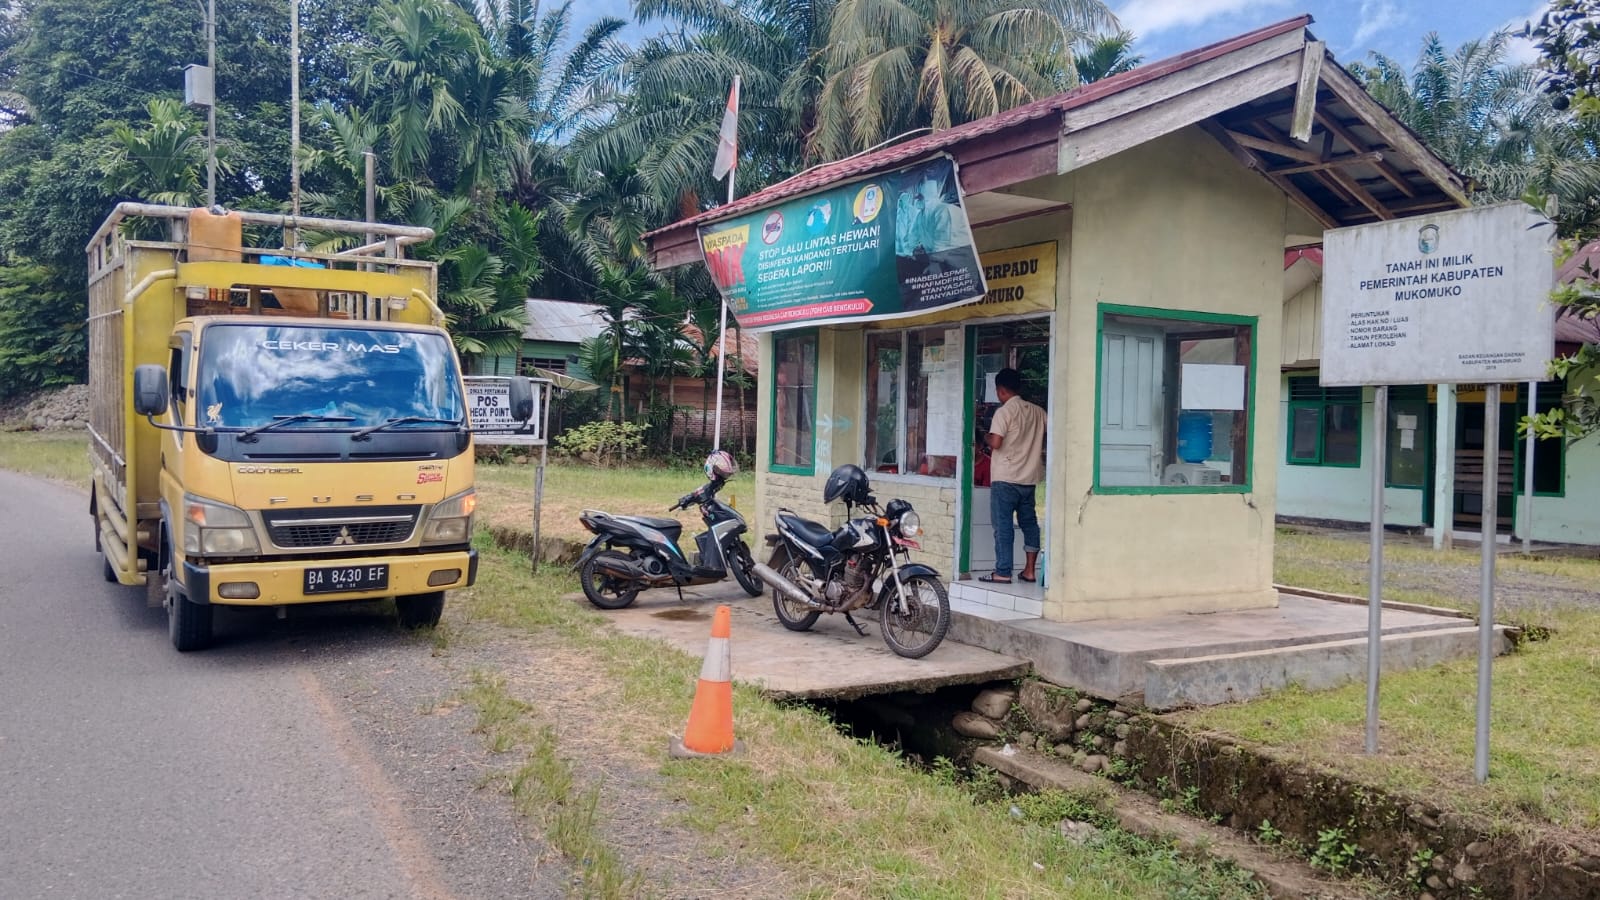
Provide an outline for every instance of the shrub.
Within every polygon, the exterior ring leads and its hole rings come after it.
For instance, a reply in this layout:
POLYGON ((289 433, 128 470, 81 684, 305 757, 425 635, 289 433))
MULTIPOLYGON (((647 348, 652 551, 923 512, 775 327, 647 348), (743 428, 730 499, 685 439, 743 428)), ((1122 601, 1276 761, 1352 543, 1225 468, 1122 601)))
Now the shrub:
POLYGON ((599 467, 628 462, 630 455, 637 456, 643 452, 648 424, 606 421, 597 421, 569 429, 555 439, 554 446, 558 452, 586 460, 599 467))

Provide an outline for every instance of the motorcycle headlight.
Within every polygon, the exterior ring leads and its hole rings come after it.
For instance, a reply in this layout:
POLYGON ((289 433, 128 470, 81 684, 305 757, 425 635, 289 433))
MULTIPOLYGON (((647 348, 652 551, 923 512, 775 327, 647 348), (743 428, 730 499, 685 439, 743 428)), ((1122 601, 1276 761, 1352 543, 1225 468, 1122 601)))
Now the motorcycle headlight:
POLYGON ((908 510, 900 516, 898 525, 901 536, 908 538, 915 538, 921 531, 920 516, 913 510, 908 510))
POLYGON ((469 490, 448 498, 436 505, 430 513, 422 538, 423 543, 464 543, 470 540, 472 532, 472 515, 476 506, 475 490, 469 490))
POLYGON ((186 555, 247 555, 259 552, 259 545, 250 517, 239 508, 186 494, 183 500, 183 547, 186 555))

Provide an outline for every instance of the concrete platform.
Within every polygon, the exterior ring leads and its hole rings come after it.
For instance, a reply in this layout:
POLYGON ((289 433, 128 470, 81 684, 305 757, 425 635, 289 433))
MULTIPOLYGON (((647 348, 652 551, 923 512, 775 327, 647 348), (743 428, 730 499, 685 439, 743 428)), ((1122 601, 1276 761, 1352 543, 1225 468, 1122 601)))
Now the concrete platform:
POLYGON ((849 700, 869 695, 906 691, 925 692, 951 685, 980 683, 1017 678, 1030 669, 1028 660, 946 640, 929 655, 917 661, 901 658, 888 649, 871 620, 857 615, 869 634, 859 637, 841 615, 823 615, 810 632, 790 632, 774 616, 770 595, 752 598, 730 583, 685 590, 683 603, 672 590, 646 590, 628 609, 602 612, 622 633, 663 640, 698 658, 706 652, 714 606, 725 603, 732 609, 731 658, 734 680, 760 686, 766 695, 780 699, 792 698, 849 700))
MULTIPOLYGON (((1141 702, 1155 710, 1247 699, 1294 684, 1320 690, 1365 677, 1367 618, 1365 606, 1281 592, 1278 609, 1067 623, 1049 621, 966 603, 956 604, 949 638, 1031 661, 1036 672, 1048 680, 1109 699, 1141 702)), ((1384 609, 1383 667, 1386 672, 1415 668, 1476 654, 1476 627, 1458 616, 1404 609, 1384 609)), ((1502 629, 1497 629, 1497 654, 1509 646, 1502 629)))

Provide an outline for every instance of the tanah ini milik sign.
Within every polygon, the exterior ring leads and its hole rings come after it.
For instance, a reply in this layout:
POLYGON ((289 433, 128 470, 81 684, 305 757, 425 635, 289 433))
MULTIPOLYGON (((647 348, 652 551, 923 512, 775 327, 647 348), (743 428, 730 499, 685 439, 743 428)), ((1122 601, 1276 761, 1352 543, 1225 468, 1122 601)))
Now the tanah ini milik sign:
POLYGON ((923 314, 984 298, 986 290, 952 160, 941 158, 797 199, 742 217, 701 227, 699 235, 707 265, 742 328, 758 331, 848 321, 865 321, 923 314))

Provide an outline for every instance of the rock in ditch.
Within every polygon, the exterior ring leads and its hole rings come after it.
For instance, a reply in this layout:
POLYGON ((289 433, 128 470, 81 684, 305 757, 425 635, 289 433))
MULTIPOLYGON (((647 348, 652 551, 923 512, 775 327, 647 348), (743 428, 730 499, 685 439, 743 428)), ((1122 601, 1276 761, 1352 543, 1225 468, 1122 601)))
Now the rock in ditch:
POLYGON ((1064 820, 1058 825, 1063 836, 1067 841, 1076 845, 1082 845, 1099 836, 1101 830, 1090 823, 1071 820, 1064 820))
POLYGON ((960 734, 967 737, 983 740, 992 740, 1000 737, 1000 728, 996 723, 978 714, 968 711, 963 711, 955 716, 952 722, 952 727, 960 734))
POLYGON ((1016 738, 1016 745, 1027 750, 1032 750, 1036 745, 1036 737, 1034 733, 1030 731, 1021 731, 1016 738))
POLYGON ((1071 695, 1042 681, 1030 681, 1023 685, 1016 702, 1026 716, 1029 724, 1053 741, 1060 741, 1070 737, 1072 730, 1072 716, 1071 695))
POLYGON ((1075 711, 1079 713, 1086 713, 1090 711, 1094 708, 1094 702, 1088 698, 1083 698, 1078 700, 1075 706, 1075 711))
POLYGON ((1010 689, 997 689, 991 688, 980 692, 971 705, 972 711, 993 720, 1000 720, 1005 718, 1017 698, 1017 691, 1010 689))
POLYGON ((1470 883, 1475 880, 1476 872, 1474 868, 1463 858, 1452 870, 1451 875, 1459 882, 1464 883, 1470 883))
POLYGON ((1093 774, 1101 771, 1109 767, 1109 760, 1103 755, 1096 754, 1087 756, 1079 767, 1086 773, 1093 774))

